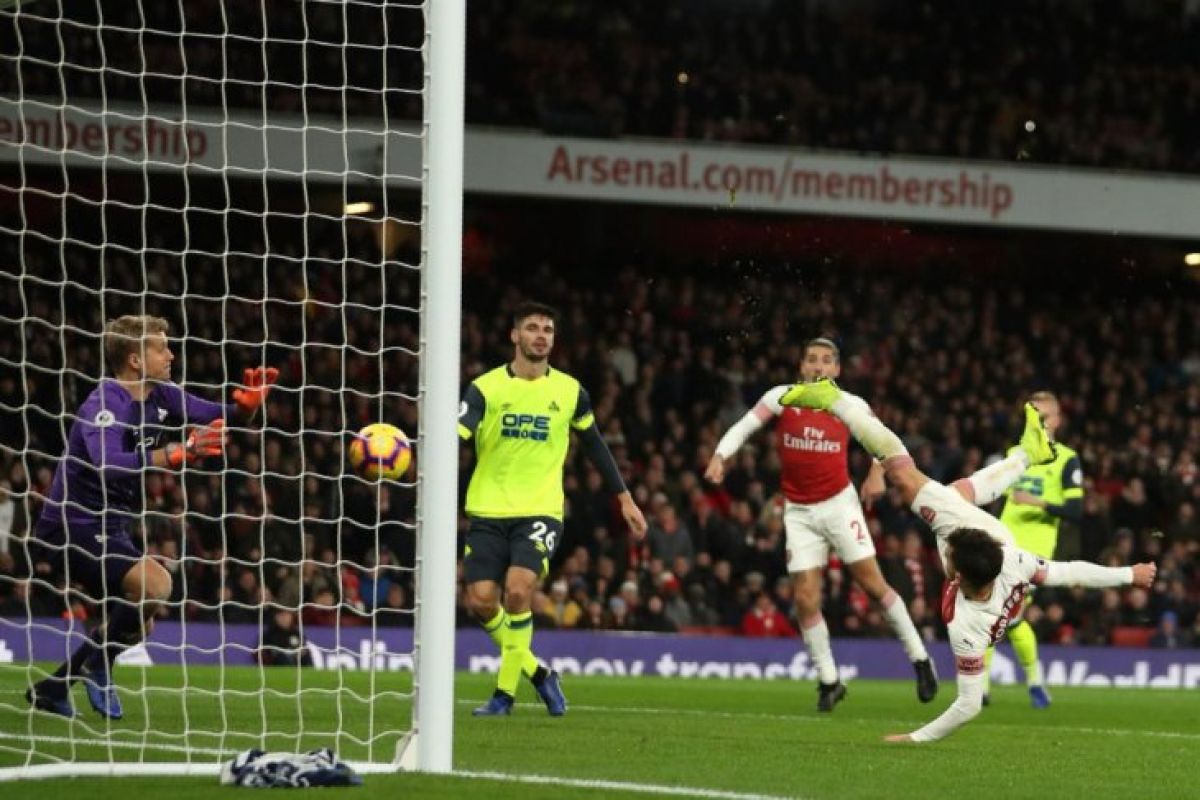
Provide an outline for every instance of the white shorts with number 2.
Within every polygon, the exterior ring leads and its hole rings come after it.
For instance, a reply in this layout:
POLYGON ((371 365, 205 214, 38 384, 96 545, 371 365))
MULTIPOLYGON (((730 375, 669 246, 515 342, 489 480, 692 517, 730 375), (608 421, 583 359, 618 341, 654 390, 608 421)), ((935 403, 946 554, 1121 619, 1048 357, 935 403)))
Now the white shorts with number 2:
POLYGON ((843 563, 850 564, 875 555, 876 551, 864 517, 861 504, 853 484, 849 484, 841 492, 826 500, 812 504, 787 503, 784 514, 788 572, 796 572, 825 567, 830 551, 835 551, 843 563))

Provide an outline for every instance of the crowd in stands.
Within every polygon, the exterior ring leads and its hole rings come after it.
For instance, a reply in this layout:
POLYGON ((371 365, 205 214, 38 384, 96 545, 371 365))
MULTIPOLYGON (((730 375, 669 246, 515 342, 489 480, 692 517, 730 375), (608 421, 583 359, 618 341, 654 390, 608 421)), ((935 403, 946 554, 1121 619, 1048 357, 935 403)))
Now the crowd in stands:
POLYGON ((480 124, 535 126, 562 133, 773 143, 843 150, 1188 171, 1200 170, 1200 150, 1192 133, 1200 119, 1200 61, 1194 43, 1200 24, 1193 5, 1108 2, 1103 4, 1024 0, 991 10, 938 0, 918 4, 767 1, 754 3, 686 0, 658 3, 585 0, 565 5, 528 0, 522 3, 490 2, 472 5, 468 113, 480 124))
MULTIPOLYGON (((732 254, 717 268, 677 269, 626 255, 570 264, 499 257, 493 270, 474 269, 469 252, 463 330, 463 383, 509 357, 508 312, 521 298, 552 302, 564 312, 554 362, 588 387, 605 437, 652 526, 645 544, 631 544, 596 471, 576 452, 568 460, 566 533, 535 606, 541 626, 652 631, 720 630, 758 636, 795 636, 796 624, 785 567, 778 459, 765 432, 741 449, 721 487, 701 478, 716 441, 771 385, 793 381, 805 338, 835 336, 844 353, 844 384, 868 399, 932 477, 949 482, 984 465, 1013 442, 1022 396, 1039 387, 1058 392, 1067 422, 1061 437, 1081 453, 1086 486, 1083 521, 1065 528, 1058 555, 1115 564, 1154 559, 1160 578, 1151 591, 1040 591, 1028 615, 1044 641, 1093 644, 1120 641, 1129 629, 1162 646, 1200 646, 1200 300, 1194 283, 1111 285, 1098 275, 1057 290, 1034 278, 805 268, 802 275, 781 263, 743 271, 732 254)), ((412 624, 415 492, 410 483, 371 484, 345 471, 347 432, 381 419, 415 433, 420 297, 413 240, 370 221, 227 207, 234 192, 163 172, 123 199, 129 173, 105 173, 103 200, 56 197, 96 186, 95 175, 63 169, 56 179, 33 170, 0 196, 27 233, 4 229, 0 293, 0 614, 94 616, 96 608, 26 556, 25 544, 76 408, 103 373, 99 335, 106 317, 147 312, 170 319, 180 382, 210 398, 226 394, 244 366, 267 363, 283 371, 264 425, 235 431, 225 461, 147 474, 140 537, 177 579, 166 617, 260 624, 291 625, 412 624), (171 190, 193 205, 186 215, 169 211, 171 190), (379 254, 387 238, 400 238, 399 253, 379 254)), ((1196 4, 1016 0, 995 16, 965 5, 705 0, 472 1, 469 5, 468 121, 595 136, 643 136, 1193 172, 1200 169, 1200 56, 1196 4)), ((199 0, 184 4, 37 4, 0 17, 0 95, 157 106, 419 119, 421 7, 367 2, 296 4, 300 14, 265 14, 258 5, 199 0)), ((888 493, 868 510, 882 569, 926 637, 942 635, 937 600, 943 578, 927 527, 888 493)), ((878 612, 835 560, 826 574, 826 619, 837 636, 891 635, 878 612)), ((459 457, 464 490, 474 454, 463 444, 459 457)), ((867 458, 854 449, 851 470, 861 480, 867 458)), ((270 206, 277 187, 250 194, 270 206)))
MULTIPOLYGON (((869 399, 931 477, 949 482, 987 463, 1014 441, 1021 397, 1037 387, 1058 392, 1067 422, 1060 436, 1081 453, 1086 486, 1084 519, 1064 532, 1059 555, 1119 565, 1152 558, 1160 568, 1152 591, 1040 591, 1029 616, 1046 642, 1105 644, 1132 626, 1168 645, 1200 644, 1200 471, 1200 295, 1194 285, 1142 282, 1132 295, 1101 280, 1057 289, 1035 279, 975 281, 938 274, 774 268, 647 271, 643 265, 575 271, 503 262, 468 282, 463 325, 463 382, 511 357, 508 309, 531 295, 563 310, 554 364, 578 376, 589 390, 605 438, 652 526, 644 544, 631 543, 596 470, 574 451, 566 468, 567 530, 535 607, 542 627, 669 631, 716 630, 760 636, 795 636, 796 624, 784 562, 779 466, 769 434, 760 434, 738 453, 722 486, 707 484, 701 474, 718 438, 769 386, 794 380, 804 339, 815 334, 835 336, 843 348, 845 385, 869 399)), ((218 270, 186 271, 172 260, 157 261, 146 310, 173 320, 180 379, 201 394, 218 395, 243 365, 262 359, 283 369, 265 427, 235 432, 226 462, 147 476, 142 536, 177 578, 170 617, 254 623, 271 619, 278 608, 298 609, 301 624, 411 624, 414 493, 409 485, 372 485, 344 472, 344 433, 380 417, 415 432, 415 362, 400 349, 417 345, 417 316, 395 309, 381 316, 380 266, 343 256, 372 249, 365 226, 335 237, 311 219, 309 235, 326 244, 301 265, 288 244, 270 258, 248 254, 227 259, 235 296, 224 300, 223 313, 207 313, 226 280, 218 270)), ((0 293, 7 319, 25 318, 23 334, 0 337, 4 407, 3 491, 14 502, 11 528, 0 536, 0 611, 7 615, 64 613, 42 564, 22 565, 22 541, 49 481, 71 413, 99 374, 100 304, 84 283, 56 284, 86 266, 85 250, 46 245, 26 236, 23 255, 30 277, 0 293), (32 585, 13 578, 32 568, 32 585)), ((943 579, 928 528, 889 493, 870 508, 869 520, 883 570, 927 638, 941 635, 937 600, 943 579)), ((835 559, 826 574, 826 617, 837 636, 890 635, 882 617, 835 559)), ((135 310, 139 265, 133 255, 113 251, 106 314, 135 310)), ((414 275, 399 268, 387 283, 389 303, 412 306, 418 289, 414 275)), ((460 452, 463 488, 474 458, 466 443, 460 452)), ((86 601, 72 595, 70 614, 95 613, 86 601)), ((867 458, 855 448, 851 471, 861 478, 867 458)))
MULTIPOLYGON (((787 144, 802 147, 1191 172, 1200 171, 1200 58, 1195 43, 1200 24, 1196 3, 1073 3, 1062 0, 1017 0, 991 10, 944 0, 910 4, 781 0, 574 0, 475 0, 468 5, 467 118, 473 124, 522 127, 587 136, 631 136, 787 144)), ((296 13, 264 13, 254 4, 199 0, 185 4, 74 4, 7 17, 0 26, 0 49, 11 68, 0 70, 0 93, 59 100, 69 88, 73 102, 102 97, 111 103, 150 103, 171 118, 202 107, 225 107, 256 116, 271 111, 396 120, 421 119, 421 6, 364 2, 296 4, 296 13)))

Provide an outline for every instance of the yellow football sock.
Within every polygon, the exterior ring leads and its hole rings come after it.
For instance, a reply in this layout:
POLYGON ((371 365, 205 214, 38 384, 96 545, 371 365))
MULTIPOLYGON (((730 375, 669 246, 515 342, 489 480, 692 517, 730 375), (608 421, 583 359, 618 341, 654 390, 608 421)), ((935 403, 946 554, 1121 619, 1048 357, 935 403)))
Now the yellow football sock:
POLYGON ((533 632, 532 612, 527 611, 519 614, 509 614, 505 626, 507 630, 503 643, 501 662, 497 684, 497 689, 515 697, 517 684, 527 659, 532 659, 530 648, 533 632))
MULTIPOLYGON (((508 615, 505 609, 501 608, 493 618, 482 625, 502 655, 504 648, 504 641, 506 636, 508 615)), ((532 677, 540 665, 536 656, 527 648, 521 662, 521 672, 527 677, 532 677)))
POLYGON ((504 636, 506 630, 505 623, 507 620, 507 614, 505 608, 500 608, 495 616, 490 620, 483 623, 483 627, 496 646, 498 650, 502 652, 503 648, 504 636))
POLYGON ((1027 621, 1022 621, 1008 630, 1008 636, 1011 642, 1015 653, 1024 671, 1027 686, 1040 686, 1042 682, 1041 670, 1038 660, 1038 652, 1036 636, 1032 627, 1027 621))
POLYGON ((985 694, 990 691, 990 675, 994 652, 994 646, 989 646, 986 650, 984 658, 984 674, 983 689, 985 694))

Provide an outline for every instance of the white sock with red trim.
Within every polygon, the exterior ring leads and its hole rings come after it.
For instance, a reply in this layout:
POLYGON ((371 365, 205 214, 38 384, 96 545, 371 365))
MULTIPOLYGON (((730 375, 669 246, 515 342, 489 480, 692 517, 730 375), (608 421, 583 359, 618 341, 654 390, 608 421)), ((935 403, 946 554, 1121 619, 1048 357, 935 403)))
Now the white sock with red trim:
POLYGON ((952 486, 969 501, 979 506, 986 506, 1002 496, 1011 485, 1016 482, 1029 466, 1029 456, 1022 450, 1018 450, 1011 455, 984 468, 963 479, 956 481, 952 486))
POLYGON ((839 682, 839 676, 832 652, 828 627, 822 615, 819 613, 801 622, 802 634, 811 659, 817 668, 819 681, 824 684, 833 684, 839 682))

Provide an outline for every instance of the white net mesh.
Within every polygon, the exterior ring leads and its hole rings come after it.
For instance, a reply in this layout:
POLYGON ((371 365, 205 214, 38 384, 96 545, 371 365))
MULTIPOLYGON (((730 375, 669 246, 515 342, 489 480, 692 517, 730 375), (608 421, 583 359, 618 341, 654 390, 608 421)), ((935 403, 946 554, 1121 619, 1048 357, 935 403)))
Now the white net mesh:
MULTIPOLYGON (((378 420, 417 431, 423 5, 394 2, 302 0, 150 2, 146 0, 28 0, 0 9, 0 429, 0 768, 79 761, 211 763, 241 749, 298 750, 327 745, 354 761, 391 762, 411 718, 412 615, 415 492, 411 481, 372 483, 346 472, 346 433, 378 420), (113 721, 94 713, 80 685, 73 690, 74 720, 31 710, 24 692, 62 662, 113 606, 55 560, 54 549, 29 547, 81 404, 105 374, 101 333, 106 320, 125 314, 152 314, 170 321, 174 381, 201 397, 226 402, 246 367, 275 366, 282 372, 265 414, 248 423, 233 417, 227 455, 178 470, 146 469, 129 534, 172 575, 171 595, 146 646, 127 652, 113 673, 125 718, 113 721)), ((181 431, 168 419, 135 434, 178 441, 181 431)))

